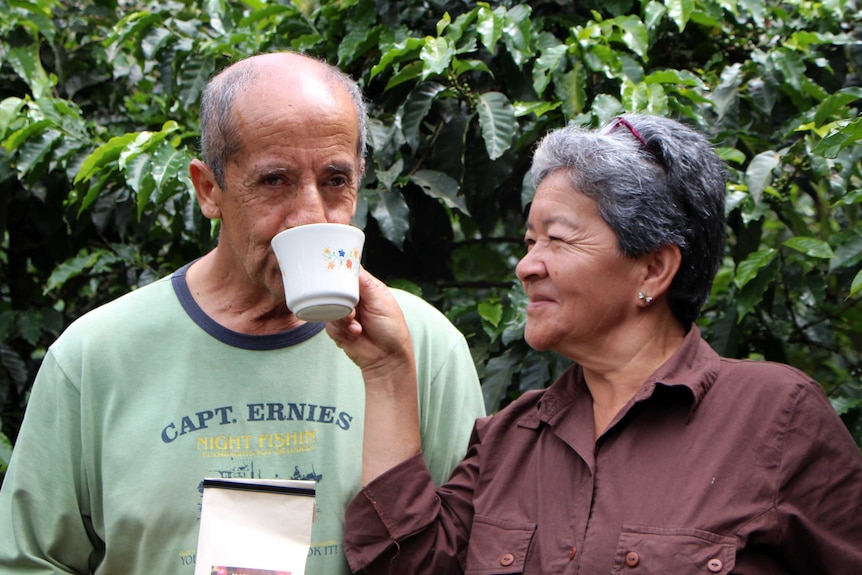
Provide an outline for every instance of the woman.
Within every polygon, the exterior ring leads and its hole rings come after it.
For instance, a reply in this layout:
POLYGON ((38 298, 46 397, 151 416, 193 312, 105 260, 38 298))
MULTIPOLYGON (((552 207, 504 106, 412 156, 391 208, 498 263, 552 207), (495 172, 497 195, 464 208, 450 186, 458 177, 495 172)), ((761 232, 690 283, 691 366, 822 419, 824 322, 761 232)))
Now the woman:
POLYGON ((326 330, 362 369, 366 384, 364 487, 347 509, 345 549, 352 568, 370 573, 576 573, 590 575, 617 573, 858 574, 862 568, 862 456, 818 384, 806 375, 786 365, 720 358, 702 339, 694 321, 707 297, 723 253, 725 187, 722 164, 703 137, 676 121, 655 117, 625 114, 595 133, 569 127, 548 134, 536 151, 532 170, 537 189, 526 228, 527 253, 515 269, 529 297, 525 338, 534 349, 558 351, 576 363, 548 389, 527 393, 497 415, 477 421, 468 453, 447 484, 435 491, 420 454, 409 343, 397 312, 381 283, 363 274, 361 303, 355 314, 326 330))

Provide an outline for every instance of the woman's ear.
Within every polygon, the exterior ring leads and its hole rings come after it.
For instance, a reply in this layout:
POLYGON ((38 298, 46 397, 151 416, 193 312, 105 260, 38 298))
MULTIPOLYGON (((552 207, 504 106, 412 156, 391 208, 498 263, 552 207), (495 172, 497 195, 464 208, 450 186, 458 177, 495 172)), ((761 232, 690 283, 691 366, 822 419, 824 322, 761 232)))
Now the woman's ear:
POLYGON ((189 169, 189 174, 195 189, 196 197, 202 213, 207 219, 217 219, 221 217, 218 195, 221 193, 221 189, 216 181, 215 176, 208 166, 198 159, 194 159, 190 162, 189 169))
POLYGON ((662 245, 659 249, 644 257, 644 262, 646 266, 646 271, 639 291, 654 299, 666 293, 669 289, 681 265, 681 253, 679 247, 674 244, 662 245))

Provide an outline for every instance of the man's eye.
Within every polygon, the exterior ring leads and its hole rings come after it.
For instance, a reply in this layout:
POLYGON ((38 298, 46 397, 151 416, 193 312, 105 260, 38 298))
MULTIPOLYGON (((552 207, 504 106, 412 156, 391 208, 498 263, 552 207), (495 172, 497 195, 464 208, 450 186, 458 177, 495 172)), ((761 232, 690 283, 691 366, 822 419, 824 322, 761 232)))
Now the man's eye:
POLYGON ((278 176, 274 175, 269 175, 271 176, 266 176, 261 179, 261 183, 266 186, 274 186, 278 185, 282 183, 282 178, 278 176))
POLYGON ((349 179, 344 176, 335 176, 329 180, 329 185, 335 187, 341 187, 349 185, 349 179))

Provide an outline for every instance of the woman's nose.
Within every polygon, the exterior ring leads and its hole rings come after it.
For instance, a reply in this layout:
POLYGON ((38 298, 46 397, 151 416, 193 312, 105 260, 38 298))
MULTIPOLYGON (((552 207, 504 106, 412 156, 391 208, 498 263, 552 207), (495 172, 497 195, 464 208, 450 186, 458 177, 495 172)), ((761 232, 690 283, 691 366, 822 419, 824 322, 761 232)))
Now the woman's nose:
POLYGON ((539 256, 538 250, 534 247, 523 256, 518 263, 515 270, 518 278, 522 283, 537 277, 541 277, 545 270, 544 264, 539 256))

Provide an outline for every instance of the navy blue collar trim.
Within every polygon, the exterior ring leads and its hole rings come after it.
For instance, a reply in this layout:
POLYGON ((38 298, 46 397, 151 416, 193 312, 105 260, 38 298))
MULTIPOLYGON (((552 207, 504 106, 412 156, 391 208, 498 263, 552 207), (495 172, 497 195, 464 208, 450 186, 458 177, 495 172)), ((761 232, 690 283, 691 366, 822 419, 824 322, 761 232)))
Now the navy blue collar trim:
POLYGON ((325 323, 306 323, 294 329, 281 333, 262 335, 253 335, 245 334, 228 329, 215 321, 204 312, 193 298, 187 283, 185 274, 191 262, 173 273, 171 279, 173 288, 184 310, 195 323, 208 334, 220 341, 233 347, 250 350, 261 351, 280 349, 301 343, 320 333, 325 327, 325 323))

